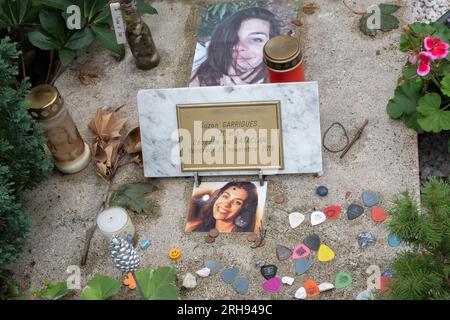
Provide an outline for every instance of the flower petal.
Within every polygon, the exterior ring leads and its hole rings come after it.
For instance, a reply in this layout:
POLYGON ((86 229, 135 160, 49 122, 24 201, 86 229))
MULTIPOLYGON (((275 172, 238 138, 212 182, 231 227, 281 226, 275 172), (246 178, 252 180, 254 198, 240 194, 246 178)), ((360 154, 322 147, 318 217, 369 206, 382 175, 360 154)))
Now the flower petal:
POLYGON ((418 58, 417 60, 417 56, 413 55, 410 55, 408 59, 408 61, 412 64, 417 64, 418 58))
POLYGON ((419 53, 419 58, 421 62, 429 64, 428 63, 431 61, 433 61, 433 54, 429 51, 424 51, 419 53))
POLYGON ((417 71, 418 75, 423 77, 424 76, 428 75, 431 69, 430 65, 427 63, 422 63, 424 62, 420 63, 418 68, 417 71))
POLYGON ((439 39, 433 39, 430 37, 426 37, 424 40, 424 46, 426 50, 430 50, 436 45, 440 43, 442 41, 438 38, 439 39))
POLYGON ((449 53, 448 46, 449 45, 445 46, 446 44, 444 43, 442 43, 437 46, 429 51, 427 52, 431 53, 433 61, 434 60, 441 59, 445 58, 448 54, 449 53))

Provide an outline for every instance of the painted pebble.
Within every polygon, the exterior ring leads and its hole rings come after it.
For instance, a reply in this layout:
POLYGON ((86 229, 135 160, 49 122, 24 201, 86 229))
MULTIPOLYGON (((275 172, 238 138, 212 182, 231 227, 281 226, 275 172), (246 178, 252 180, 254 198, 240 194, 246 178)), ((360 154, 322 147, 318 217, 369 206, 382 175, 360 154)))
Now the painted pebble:
POLYGON ((296 273, 300 275, 305 273, 305 272, 309 270, 312 265, 312 263, 310 260, 306 259, 299 259, 295 261, 295 269, 296 273))
POLYGON ((316 191, 317 195, 318 195, 322 197, 326 196, 328 193, 328 191, 327 187, 323 186, 318 186, 320 187, 317 187, 316 191))
POLYGON ((327 262, 332 260, 335 258, 335 254, 332 249, 325 245, 326 244, 321 244, 318 253, 318 260, 321 262, 327 262))
POLYGON ((298 299, 303 300, 307 298, 307 294, 305 289, 304 287, 300 287, 296 292, 295 294, 295 298, 298 299))
POLYGON ((333 289, 336 287, 331 283, 326 282, 319 284, 319 286, 318 287, 320 292, 325 292, 333 289))
POLYGON ((352 278, 350 274, 346 272, 338 272, 335 278, 335 288, 340 289, 348 287, 352 282, 352 278))
POLYGON ((374 243, 376 239, 375 238, 371 233, 367 232, 363 232, 359 234, 357 238, 358 242, 360 248, 366 248, 374 243))
POLYGON ((224 282, 228 284, 230 284, 234 282, 239 273, 239 269, 237 268, 228 268, 221 272, 221 277, 224 282))
POLYGON ((213 275, 219 272, 223 267, 220 262, 219 262, 212 260, 208 260, 210 261, 205 261, 204 266, 209 269, 210 269, 210 275, 213 275))
POLYGON ((276 276, 277 272, 277 267, 274 265, 266 265, 261 268, 261 273, 263 277, 267 280, 268 280, 276 276))
POLYGON ((289 215, 289 223, 291 227, 291 228, 295 229, 296 228, 305 220, 305 216, 302 214, 298 212, 294 212, 290 214, 289 215))
POLYGON ((286 247, 282 245, 277 245, 276 249, 276 253, 277 257, 280 261, 286 260, 290 258, 292 254, 292 250, 287 247, 286 247))
POLYGON ((316 211, 311 214, 311 225, 314 226, 318 225, 322 223, 326 220, 326 216, 323 212, 319 211, 316 211))
POLYGON ((286 277, 282 277, 282 283, 285 284, 290 285, 290 286, 294 283, 295 279, 291 277, 285 276, 286 277))
POLYGON ((364 205, 368 207, 372 207, 376 205, 380 202, 380 198, 374 193, 370 191, 366 191, 362 193, 362 198, 364 205))
POLYGON ((388 235, 388 242, 389 246, 394 247, 400 246, 399 245, 403 242, 399 239, 398 239, 396 235, 391 233, 391 234, 388 235))
POLYGON ((293 251, 292 256, 293 259, 301 259, 307 257, 310 253, 311 252, 309 248, 304 244, 302 243, 300 243, 296 245, 293 251))

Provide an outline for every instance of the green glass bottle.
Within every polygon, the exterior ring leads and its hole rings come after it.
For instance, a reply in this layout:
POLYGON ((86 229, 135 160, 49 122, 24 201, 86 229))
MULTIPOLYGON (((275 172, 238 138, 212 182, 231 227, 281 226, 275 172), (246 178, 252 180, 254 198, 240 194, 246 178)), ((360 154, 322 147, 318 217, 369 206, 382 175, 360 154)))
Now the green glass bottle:
POLYGON ((122 8, 124 18, 126 25, 126 37, 132 53, 136 61, 136 65, 139 69, 146 70, 152 69, 159 64, 160 58, 154 42, 152 36, 151 32, 147 24, 142 19, 138 12, 135 0, 122 0, 121 8, 122 8))

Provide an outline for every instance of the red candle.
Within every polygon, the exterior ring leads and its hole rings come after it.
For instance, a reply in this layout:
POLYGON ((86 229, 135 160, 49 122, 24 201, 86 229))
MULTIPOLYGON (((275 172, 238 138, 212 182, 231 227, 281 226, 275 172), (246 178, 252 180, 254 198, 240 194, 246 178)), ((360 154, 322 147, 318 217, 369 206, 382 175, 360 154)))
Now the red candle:
POLYGON ((267 42, 264 48, 264 61, 268 70, 269 83, 296 82, 301 82, 305 81, 303 59, 299 39, 290 36, 285 35, 281 36, 278 36, 271 39, 267 42))

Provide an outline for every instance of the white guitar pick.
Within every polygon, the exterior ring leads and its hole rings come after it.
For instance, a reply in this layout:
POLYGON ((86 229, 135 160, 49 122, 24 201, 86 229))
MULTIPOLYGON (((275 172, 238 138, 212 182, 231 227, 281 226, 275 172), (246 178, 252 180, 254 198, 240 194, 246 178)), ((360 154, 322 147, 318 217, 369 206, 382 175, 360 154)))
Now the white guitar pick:
POLYGON ((304 287, 300 287, 296 292, 295 294, 295 298, 298 299, 299 299, 303 300, 307 298, 307 294, 305 289, 304 287))
POLYGON ((322 283, 317 287, 319 287, 319 291, 322 292, 328 291, 334 289, 334 285, 330 283, 326 282, 322 283))
POLYGON ((305 220, 305 216, 302 214, 298 212, 294 212, 290 214, 289 215, 289 223, 291 227, 291 228, 295 229, 297 227, 305 220))
POLYGON ((326 216, 323 212, 319 211, 316 211, 311 214, 311 222, 312 226, 318 225, 326 220, 326 216))

